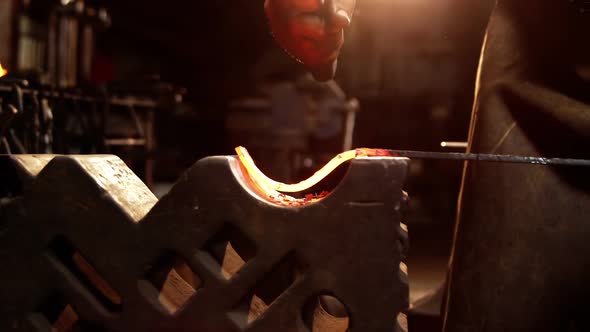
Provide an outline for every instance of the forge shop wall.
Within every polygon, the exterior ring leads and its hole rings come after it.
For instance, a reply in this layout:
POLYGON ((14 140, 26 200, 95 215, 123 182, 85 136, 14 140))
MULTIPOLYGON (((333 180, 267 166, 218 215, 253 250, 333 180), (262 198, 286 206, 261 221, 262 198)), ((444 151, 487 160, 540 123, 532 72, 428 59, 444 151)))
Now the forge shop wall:
POLYGON ((12 45, 13 23, 13 17, 14 1, 9 0, 7 1, 0 1, 0 63, 2 63, 4 67, 9 69, 14 66, 12 66, 12 45))

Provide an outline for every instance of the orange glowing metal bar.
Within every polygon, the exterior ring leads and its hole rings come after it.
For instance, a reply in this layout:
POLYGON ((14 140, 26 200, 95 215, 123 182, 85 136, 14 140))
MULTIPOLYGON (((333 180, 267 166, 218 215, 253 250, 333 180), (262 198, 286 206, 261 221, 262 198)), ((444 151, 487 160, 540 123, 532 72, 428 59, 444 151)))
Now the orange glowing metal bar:
POLYGON ((305 180, 295 184, 287 184, 275 181, 269 178, 257 168, 252 158, 244 147, 238 147, 235 149, 242 164, 254 182, 265 191, 270 192, 274 191, 291 193, 302 192, 312 187, 318 183, 338 167, 342 164, 357 157, 391 157, 391 155, 387 150, 373 149, 359 149, 347 151, 339 154, 331 160, 311 177, 305 180))
POLYGON ((344 152, 338 155, 329 162, 312 176, 305 180, 295 184, 286 184, 272 180, 265 175, 255 164, 252 158, 244 147, 237 147, 236 150, 240 160, 253 180, 263 189, 267 191, 289 192, 291 193, 304 191, 312 187, 318 183, 340 165, 343 163, 356 157, 356 151, 354 150, 344 152))
POLYGON ((2 65, 0 62, 0 77, 2 77, 6 75, 7 73, 8 75, 8 71, 2 67, 2 65))

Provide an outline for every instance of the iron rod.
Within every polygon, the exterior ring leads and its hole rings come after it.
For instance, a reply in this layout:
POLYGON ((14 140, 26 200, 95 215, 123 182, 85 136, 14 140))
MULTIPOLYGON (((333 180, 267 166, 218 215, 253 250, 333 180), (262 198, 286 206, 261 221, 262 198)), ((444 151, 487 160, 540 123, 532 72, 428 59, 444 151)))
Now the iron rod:
POLYGON ((523 164, 551 165, 574 166, 581 166, 590 167, 590 160, 566 158, 552 158, 510 155, 494 154, 466 153, 427 152, 425 151, 401 150, 389 150, 390 153, 395 156, 419 159, 458 160, 470 161, 497 162, 523 164))

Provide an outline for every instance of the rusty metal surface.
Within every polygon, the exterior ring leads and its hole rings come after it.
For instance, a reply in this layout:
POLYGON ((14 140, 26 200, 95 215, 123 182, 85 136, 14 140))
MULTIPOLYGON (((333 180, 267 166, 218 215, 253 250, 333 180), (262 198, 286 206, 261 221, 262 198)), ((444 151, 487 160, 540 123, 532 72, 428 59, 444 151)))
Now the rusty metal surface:
MULTIPOLYGON (((401 223, 400 206, 406 198, 402 190, 409 160, 401 158, 358 158, 353 161, 344 179, 333 193, 317 203, 297 208, 282 207, 269 202, 250 186, 235 157, 211 157, 198 162, 182 176, 170 193, 158 201, 144 185, 118 158, 111 156, 66 157, 0 156, 3 180, 19 178, 4 192, 0 207, 0 331, 9 331, 67 331, 319 331, 309 323, 310 304, 318 303, 317 295, 330 295, 343 303, 351 332, 378 331, 398 331, 396 316, 409 305, 407 277, 400 264, 407 251, 407 235, 401 223)), ((311 317, 327 312, 315 310, 311 317)))

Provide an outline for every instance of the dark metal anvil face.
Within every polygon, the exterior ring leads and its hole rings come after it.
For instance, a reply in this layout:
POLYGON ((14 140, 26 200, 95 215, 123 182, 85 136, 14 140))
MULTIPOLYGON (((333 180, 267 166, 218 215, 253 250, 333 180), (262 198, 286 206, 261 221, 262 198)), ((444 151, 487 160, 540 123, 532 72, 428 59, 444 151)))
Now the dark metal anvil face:
POLYGON ((168 194, 158 201, 142 182, 115 156, 5 156, 0 158, 0 173, 5 197, 0 204, 0 331, 50 331, 52 326, 66 329, 70 327, 83 331, 317 331, 315 319, 328 311, 317 298, 338 299, 348 317, 331 316, 335 321, 347 323, 351 332, 397 331, 397 314, 408 306, 408 278, 400 265, 407 249, 407 235, 400 221, 400 208, 405 198, 402 188, 409 160, 401 158, 358 158, 353 160, 344 179, 332 193, 318 202, 298 207, 280 206, 270 201, 252 185, 236 157, 213 157, 201 160, 185 173, 168 194))

